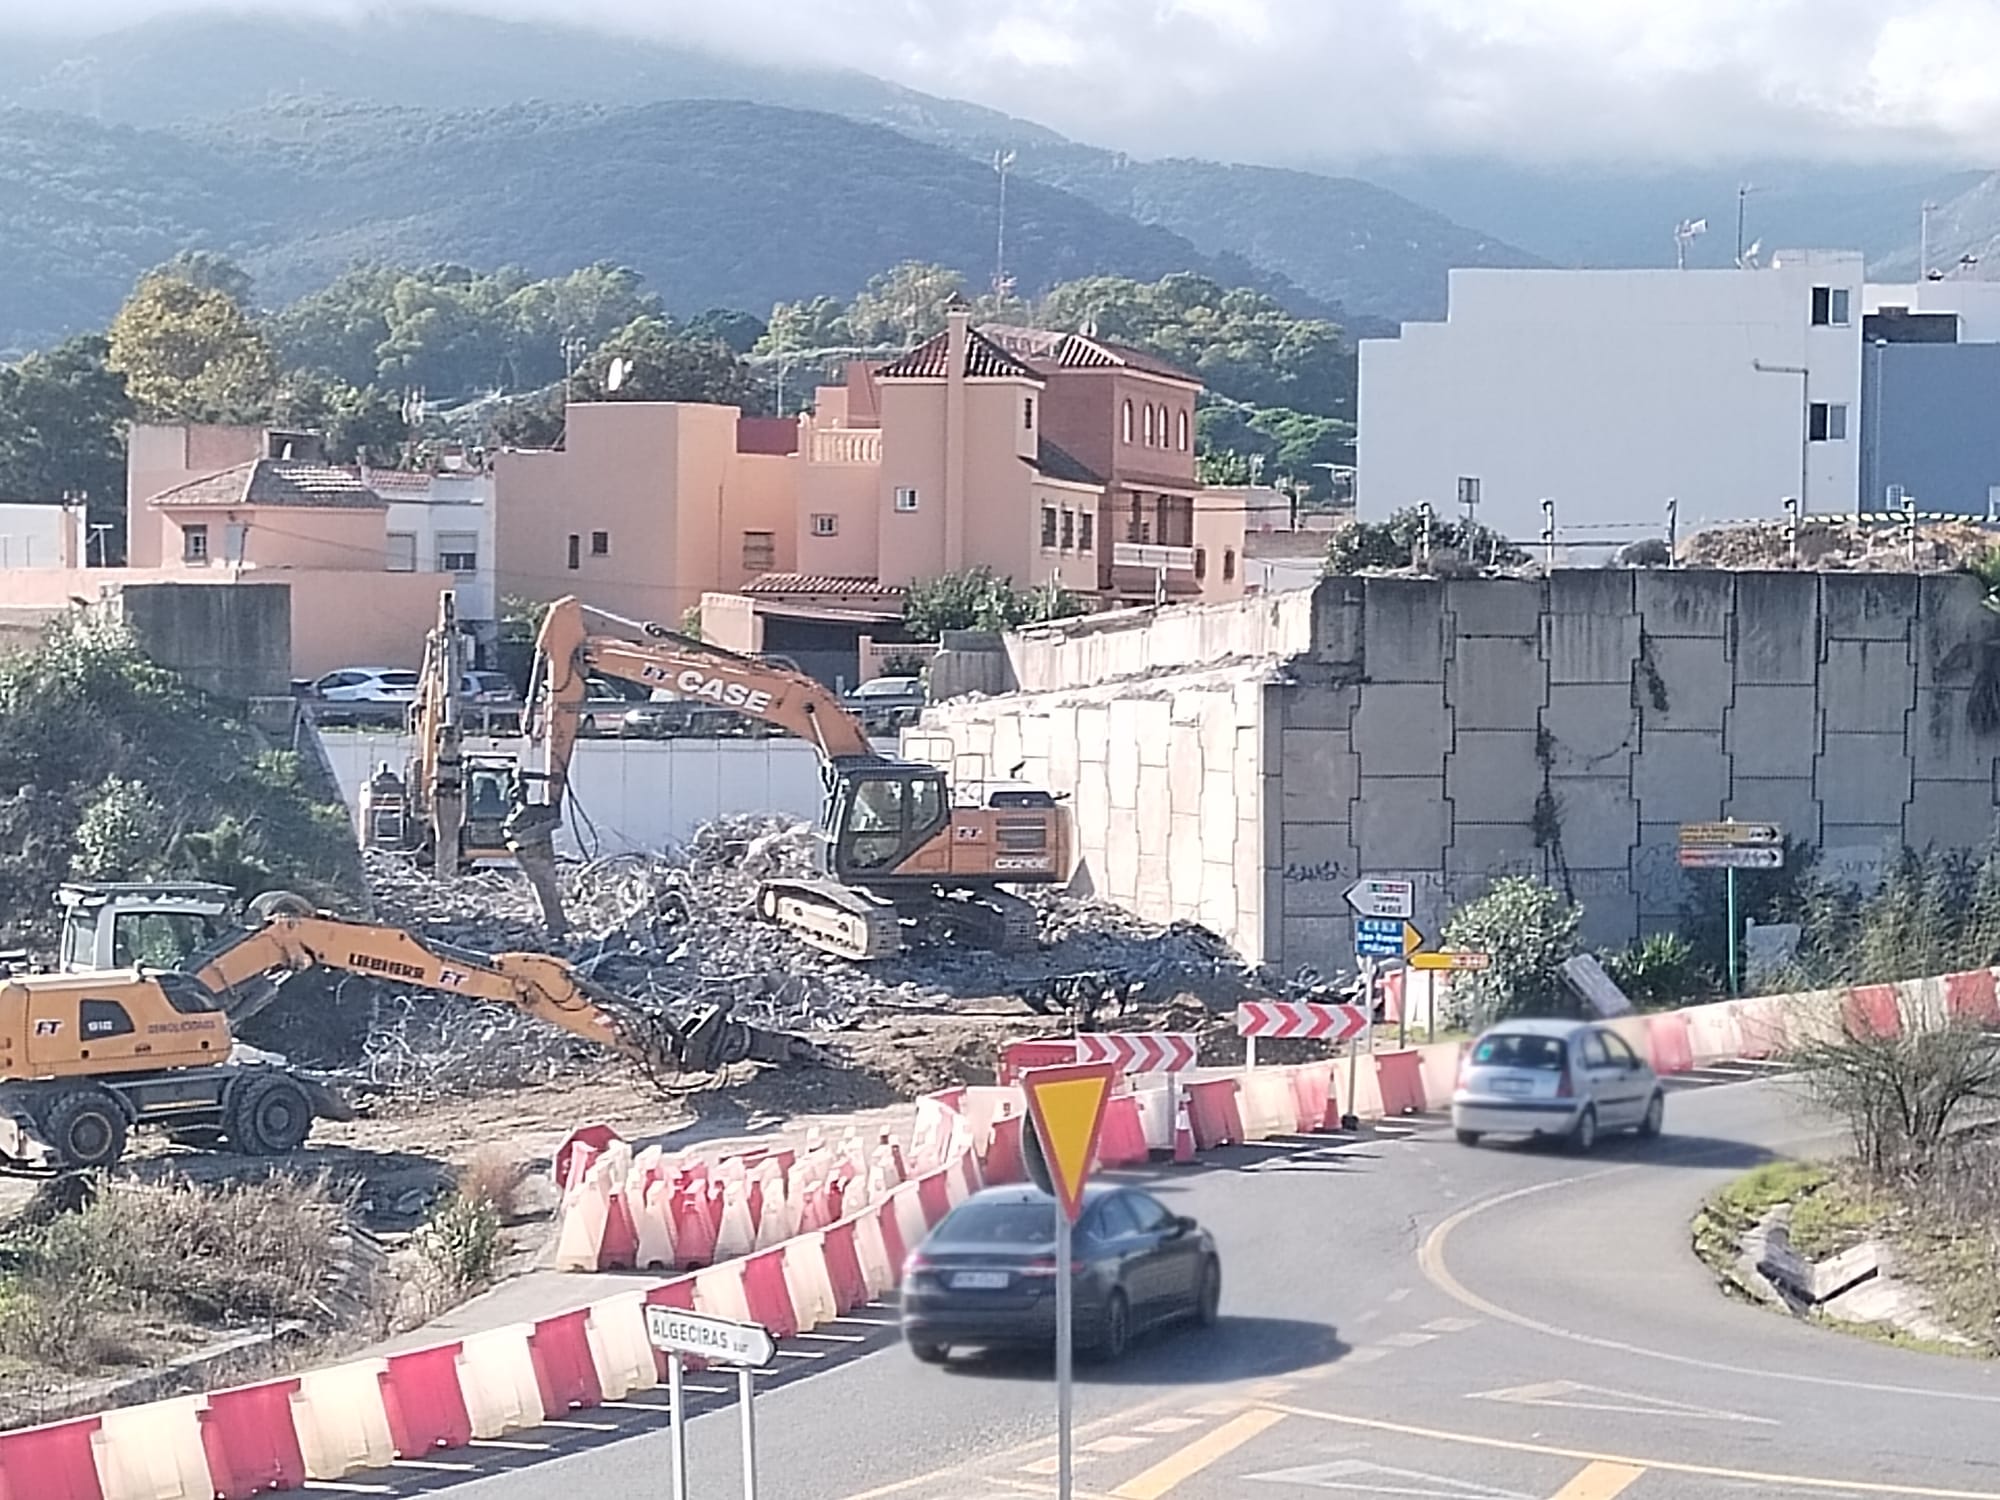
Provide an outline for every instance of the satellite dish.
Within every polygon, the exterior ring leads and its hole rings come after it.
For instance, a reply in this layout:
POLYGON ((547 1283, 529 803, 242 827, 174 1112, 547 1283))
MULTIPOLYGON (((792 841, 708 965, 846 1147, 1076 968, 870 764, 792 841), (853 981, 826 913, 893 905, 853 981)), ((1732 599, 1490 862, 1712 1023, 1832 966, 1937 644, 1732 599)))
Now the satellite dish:
POLYGON ((617 392, 622 386, 631 368, 630 361, 621 355, 612 360, 607 372, 606 387, 609 392, 617 392))

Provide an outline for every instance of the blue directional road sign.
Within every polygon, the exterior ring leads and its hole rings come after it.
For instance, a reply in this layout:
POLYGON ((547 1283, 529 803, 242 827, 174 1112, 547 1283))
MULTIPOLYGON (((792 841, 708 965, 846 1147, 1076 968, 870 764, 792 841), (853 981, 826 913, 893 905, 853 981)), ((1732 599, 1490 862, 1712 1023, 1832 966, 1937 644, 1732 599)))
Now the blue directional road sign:
POLYGON ((1359 917, 1355 921, 1355 951, 1359 958, 1396 958, 1404 956, 1422 946, 1423 936, 1407 921, 1399 918, 1359 917))

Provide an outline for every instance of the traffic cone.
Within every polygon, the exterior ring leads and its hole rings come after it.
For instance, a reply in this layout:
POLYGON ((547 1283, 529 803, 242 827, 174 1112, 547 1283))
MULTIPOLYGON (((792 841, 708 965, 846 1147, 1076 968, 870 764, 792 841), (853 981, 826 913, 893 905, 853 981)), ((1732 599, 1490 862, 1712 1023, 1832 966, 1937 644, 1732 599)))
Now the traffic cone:
POLYGON ((1196 1145, 1191 1125, 1186 1093, 1176 1080, 1174 1085, 1175 1109, 1173 1160, 1175 1164, 1189 1164, 1195 1161, 1196 1145))

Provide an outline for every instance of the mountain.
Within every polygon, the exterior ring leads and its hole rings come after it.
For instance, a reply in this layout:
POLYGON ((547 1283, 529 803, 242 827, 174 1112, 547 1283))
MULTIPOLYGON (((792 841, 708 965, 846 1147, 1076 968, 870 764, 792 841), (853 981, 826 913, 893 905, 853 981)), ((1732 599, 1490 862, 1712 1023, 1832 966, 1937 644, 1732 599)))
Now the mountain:
MULTIPOLYGON (((635 267, 680 312, 718 305, 765 312, 775 300, 852 293, 873 274, 902 259, 936 260, 983 280, 993 263, 998 214, 991 165, 891 130, 823 114, 736 102, 684 101, 634 107, 525 105, 447 114, 364 105, 293 105, 166 130, 88 123, 73 116, 16 110, 0 113, 0 252, 14 273, 0 282, 0 343, 36 340, 105 321, 139 272, 187 246, 224 250, 254 274, 265 303, 288 300, 361 261, 516 266, 541 276, 608 259, 635 267)), ((1101 271, 1147 279, 1190 269, 1232 284, 1261 284, 1303 312, 1331 312, 1277 277, 1039 182, 1021 181, 1008 193, 1008 266, 1025 291, 1101 271)))
MULTIPOLYGON (((1537 265, 1538 257, 1364 181, 1310 172, 1187 160, 1142 161, 1069 140, 1035 123, 979 106, 936 97, 851 70, 785 68, 744 63, 695 50, 565 27, 514 23, 434 9, 376 14, 362 23, 210 13, 159 20, 80 42, 0 39, 0 104, 77 114, 110 124, 181 129, 304 97, 454 112, 535 101, 614 106, 690 100, 733 100, 829 113, 891 130, 975 160, 984 168, 983 197, 996 198, 991 165, 996 150, 1016 151, 1015 188, 1033 180, 1068 191, 1108 212, 1171 232, 1213 257, 1232 257, 1266 267, 1320 300, 1344 305, 1357 332, 1381 332, 1397 318, 1441 315, 1448 265, 1537 265)), ((966 265, 983 277, 991 256, 966 265)))

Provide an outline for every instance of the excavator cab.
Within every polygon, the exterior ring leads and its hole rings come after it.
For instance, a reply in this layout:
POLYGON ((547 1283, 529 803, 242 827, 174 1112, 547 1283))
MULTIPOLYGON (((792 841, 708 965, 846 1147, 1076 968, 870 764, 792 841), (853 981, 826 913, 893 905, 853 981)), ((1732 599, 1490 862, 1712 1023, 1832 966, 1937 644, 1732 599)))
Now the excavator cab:
POLYGON ((506 826, 508 818, 522 799, 519 764, 510 757, 470 756, 464 765, 465 807, 460 839, 461 859, 467 865, 475 868, 514 864, 514 858, 507 841, 506 826))
POLYGON ((862 884, 901 872, 945 831, 950 818, 950 790, 944 771, 936 766, 881 760, 836 766, 827 845, 828 872, 841 880, 862 884))

